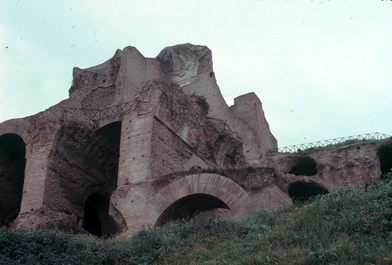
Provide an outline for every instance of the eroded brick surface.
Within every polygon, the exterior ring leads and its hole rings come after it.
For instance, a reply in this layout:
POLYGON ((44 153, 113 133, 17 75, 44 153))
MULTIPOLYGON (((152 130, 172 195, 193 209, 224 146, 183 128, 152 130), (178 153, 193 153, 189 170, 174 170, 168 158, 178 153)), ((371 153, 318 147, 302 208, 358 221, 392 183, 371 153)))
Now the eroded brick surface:
MULTIPOLYGON (((99 236, 109 236, 120 233, 130 235, 143 228, 151 227, 184 217, 194 217, 202 219, 207 216, 230 217, 244 216, 259 209, 274 209, 293 200, 302 199, 318 190, 329 192, 343 186, 367 184, 370 179, 381 177, 379 153, 381 144, 367 145, 361 143, 291 154, 277 153, 277 141, 271 133, 260 101, 253 92, 236 98, 233 106, 228 106, 222 96, 213 71, 211 50, 204 46, 184 44, 165 48, 156 58, 145 58, 134 46, 118 50, 112 58, 100 65, 85 69, 75 68, 73 72, 74 80, 69 91, 70 97, 47 110, 26 118, 7 121, 0 124, 0 225, 33 229, 58 229, 76 232, 89 232, 99 236), (306 187, 302 191, 296 187, 306 187)), ((382 156, 392 153, 387 150, 382 156)))

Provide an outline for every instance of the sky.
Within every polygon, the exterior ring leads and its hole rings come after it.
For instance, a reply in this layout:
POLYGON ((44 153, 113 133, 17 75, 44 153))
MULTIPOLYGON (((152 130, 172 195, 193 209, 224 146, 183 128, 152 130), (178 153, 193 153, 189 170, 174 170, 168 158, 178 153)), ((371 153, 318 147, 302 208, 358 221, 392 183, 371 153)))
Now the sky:
POLYGON ((236 96, 254 91, 260 99, 272 132, 278 140, 279 146, 283 146, 378 131, 392 136, 392 1, 370 0, 292 0, 288 1, 278 0, 139 0, 135 1, 109 0, 0 0, 0 122, 10 119, 32 115, 49 107, 68 97, 68 89, 72 83, 72 67, 85 68, 99 64, 112 57, 116 49, 134 45, 145 57, 156 57, 164 47, 184 43, 207 45, 212 51, 215 76, 225 99, 230 106, 236 96))

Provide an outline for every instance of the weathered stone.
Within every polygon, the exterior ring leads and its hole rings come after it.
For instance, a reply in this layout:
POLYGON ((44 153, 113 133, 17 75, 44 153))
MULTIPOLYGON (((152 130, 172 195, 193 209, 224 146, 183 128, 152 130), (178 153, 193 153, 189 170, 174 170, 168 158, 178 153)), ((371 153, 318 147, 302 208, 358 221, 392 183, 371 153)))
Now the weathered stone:
POLYGON ((74 232, 89 232, 99 236, 110 236, 114 234, 130 235, 141 229, 161 225, 180 218, 195 217, 201 220, 209 216, 234 218, 244 216, 258 209, 273 209, 292 200, 305 200, 317 194, 333 191, 342 186, 367 184, 372 177, 378 178, 392 167, 392 147, 362 143, 291 154, 277 152, 277 143, 269 128, 259 99, 254 93, 238 96, 230 108, 225 102, 218 87, 213 70, 212 53, 207 47, 188 44, 167 47, 155 58, 145 58, 135 47, 127 47, 116 52, 114 56, 103 64, 85 69, 74 68, 74 80, 69 91, 70 97, 45 111, 29 117, 7 121, 0 124, 0 225, 32 229, 59 229, 74 232))

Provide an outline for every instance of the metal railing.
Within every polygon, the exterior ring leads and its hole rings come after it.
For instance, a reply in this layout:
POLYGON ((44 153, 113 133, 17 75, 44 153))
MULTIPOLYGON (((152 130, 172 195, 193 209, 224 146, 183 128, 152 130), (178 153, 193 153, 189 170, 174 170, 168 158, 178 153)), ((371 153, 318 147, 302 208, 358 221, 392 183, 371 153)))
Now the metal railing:
MULTIPOLYGON (((76 108, 66 107, 60 107, 61 111, 65 114, 65 116, 72 119, 76 119, 84 116, 88 119, 94 121, 103 120, 124 113, 132 107, 132 104, 136 101, 132 100, 132 101, 127 102, 116 105, 101 109, 76 108)), ((156 80, 149 80, 141 83, 136 89, 142 89, 149 88, 157 82, 156 80)))
POLYGON ((77 118, 83 116, 91 120, 100 120, 112 117, 119 114, 124 112, 131 108, 133 101, 129 101, 131 102, 128 102, 113 106, 108 108, 102 109, 95 109, 75 108, 61 107, 62 110, 64 114, 68 117, 72 119, 77 118))
MULTIPOLYGON (((77 119, 81 117, 84 117, 94 122, 95 121, 106 119, 124 113, 131 108, 132 104, 136 101, 133 100, 128 102, 102 109, 75 108, 67 107, 61 107, 55 111, 61 110, 64 113, 66 117, 73 119, 77 119)), ((152 79, 140 83, 135 89, 145 89, 162 82, 156 79, 152 79)), ((185 81, 185 83, 189 81, 194 81, 197 76, 193 76, 176 82, 171 82, 171 84, 178 85, 182 85, 185 81)))
POLYGON ((356 135, 338 138, 324 140, 296 145, 292 145, 278 148, 278 152, 288 152, 292 153, 304 151, 308 149, 317 149, 337 145, 341 145, 348 144, 359 141, 365 141, 378 140, 376 141, 385 140, 391 138, 392 136, 377 132, 372 133, 356 135))

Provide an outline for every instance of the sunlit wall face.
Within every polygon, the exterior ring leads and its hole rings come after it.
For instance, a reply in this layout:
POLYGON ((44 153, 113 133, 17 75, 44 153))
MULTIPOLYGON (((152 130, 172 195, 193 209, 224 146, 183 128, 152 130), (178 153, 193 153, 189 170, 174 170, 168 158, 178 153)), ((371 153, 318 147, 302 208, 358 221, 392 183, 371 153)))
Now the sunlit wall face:
POLYGON ((111 57, 116 49, 131 45, 137 47, 145 56, 155 57, 164 46, 188 42, 207 45, 212 49, 216 77, 226 100, 231 105, 233 97, 252 91, 256 92, 262 101, 267 118, 280 146, 375 131, 392 134, 392 125, 390 121, 392 90, 392 76, 390 72, 392 61, 392 2, 356 0, 344 1, 279 1, 265 0, 229 1, 221 0, 187 1, 158 0, 142 1, 50 1, 2 0, 0 4, 0 121, 33 114, 50 106, 67 97, 72 77, 72 66, 87 67, 101 63, 111 57))

